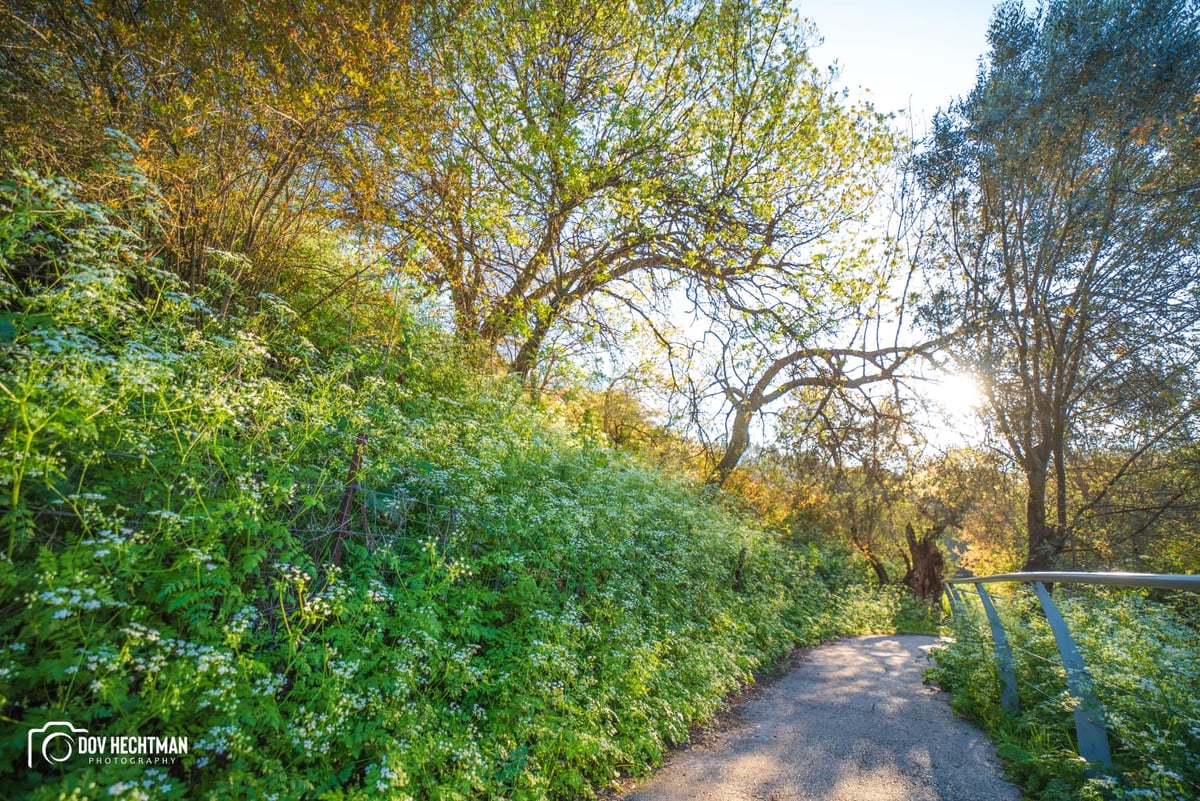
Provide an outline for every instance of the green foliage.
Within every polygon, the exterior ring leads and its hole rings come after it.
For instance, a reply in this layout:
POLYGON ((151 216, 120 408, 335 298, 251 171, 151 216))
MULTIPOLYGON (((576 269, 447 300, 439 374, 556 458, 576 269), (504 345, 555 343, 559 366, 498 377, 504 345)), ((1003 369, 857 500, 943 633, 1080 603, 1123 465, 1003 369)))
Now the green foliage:
POLYGON ((120 129, 134 145, 131 159, 161 187, 164 200, 160 241, 166 265, 194 286, 204 284, 225 253, 245 254, 254 261, 225 276, 249 294, 274 290, 280 272, 302 263, 303 240, 328 226, 329 217, 361 223, 376 215, 393 157, 402 149, 376 146, 375 138, 386 136, 416 148, 431 128, 421 70, 411 68, 413 42, 421 37, 421 3, 324 2, 320 6, 263 0, 252 5, 224 0, 152 0, 131 4, 118 0, 66 4, 52 0, 12 0, 0 22, 0 125, 5 133, 5 146, 23 159, 83 181, 87 197, 119 198, 124 186, 95 175, 94 162, 107 145, 108 129, 120 129))
POLYGON ((837 607, 840 617, 837 627, 840 632, 847 634, 871 634, 894 633, 931 634, 937 632, 940 621, 940 609, 932 606, 916 596, 904 586, 898 585, 877 586, 859 585, 848 588, 837 596, 837 607))
POLYGON ((998 599, 998 608, 1015 653, 1021 711, 1016 717, 1005 714, 999 707, 999 680, 990 635, 980 607, 973 603, 954 622, 954 643, 939 650, 933 677, 951 693, 955 709, 982 724, 998 741, 1012 775, 1037 799, 1116 798, 1190 799, 1200 790, 1200 773, 1194 757, 1200 750, 1200 656, 1196 629, 1169 606, 1126 591, 1063 589, 1058 590, 1057 602, 1082 652, 1103 710, 1114 761, 1112 776, 1090 776, 1076 749, 1073 716, 1075 701, 1066 691, 1065 674, 1048 625, 1031 594, 998 599))
POLYGON ((1096 563, 1158 561, 1146 555, 1175 539, 1176 520, 1193 509, 1194 478, 1163 456, 1192 448, 1200 331, 1196 289, 1200 282, 1200 253, 1191 234, 1200 224, 1195 188, 1200 177, 1200 108, 1195 87, 1200 68, 1200 6, 1159 0, 1051 0, 1036 6, 1009 0, 997 5, 989 30, 990 51, 971 94, 935 118, 933 134, 916 162, 918 176, 935 202, 942 237, 929 261, 932 290, 924 305, 925 322, 940 333, 954 361, 980 378, 996 433, 1022 471, 1027 499, 1027 570, 1051 569, 1063 554, 1095 543, 1096 563))
POLYGON ((308 318, 274 295, 226 318, 209 311, 224 300, 217 280, 198 298, 155 265, 146 242, 133 234, 145 220, 76 199, 72 185, 19 172, 0 182, 0 330, 5 356, 0 371, 0 485, 3 489, 0 572, 0 780, 13 797, 236 798, 581 798, 623 771, 641 771, 715 709, 724 695, 799 642, 815 643, 840 631, 885 629, 895 599, 881 613, 863 595, 842 612, 832 602, 862 566, 821 565, 821 554, 786 547, 685 483, 665 477, 533 403, 513 379, 463 370, 462 354, 408 311, 393 312, 379 337, 318 348, 323 326, 355 321, 359 310, 330 306, 308 318), (71 762, 26 769, 27 733, 46 722, 64 720, 99 736, 152 735, 190 738, 190 752, 169 767, 71 762), (367 435, 343 560, 333 564, 334 532, 354 442, 367 435))
MULTIPOLYGON (((810 29, 786 0, 739 2, 652 0, 631 4, 568 0, 549 4, 515 0, 491 0, 447 12, 444 34, 432 38, 426 54, 438 88, 430 124, 448 134, 402 167, 394 218, 403 236, 415 242, 410 268, 445 294, 460 334, 481 338, 524 375, 551 354, 556 336, 618 346, 634 327, 660 336, 670 328, 671 295, 685 286, 698 300, 693 309, 719 331, 744 314, 751 295, 775 313, 753 315, 762 351, 773 330, 824 325, 837 330, 850 307, 863 303, 859 275, 844 267, 817 271, 808 257, 800 270, 795 255, 849 221, 863 218, 878 172, 894 153, 893 137, 881 118, 868 109, 848 107, 808 57, 810 29)), ((380 148, 408 149, 404 140, 381 144, 380 148)))

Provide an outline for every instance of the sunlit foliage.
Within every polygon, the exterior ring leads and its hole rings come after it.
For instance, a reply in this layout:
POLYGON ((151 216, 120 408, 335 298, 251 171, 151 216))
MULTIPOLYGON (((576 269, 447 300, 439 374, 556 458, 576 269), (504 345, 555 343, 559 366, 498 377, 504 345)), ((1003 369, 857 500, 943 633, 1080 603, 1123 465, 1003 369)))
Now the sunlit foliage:
POLYGON ((940 685, 950 690, 954 707, 982 724, 997 738, 1012 775, 1035 797, 1043 800, 1149 798, 1178 801, 1194 798, 1200 789, 1200 772, 1194 755, 1200 750, 1200 666, 1194 600, 1189 592, 1174 599, 1177 608, 1189 613, 1191 618, 1178 614, 1170 605, 1124 591, 1060 588, 1057 601, 1079 645, 1101 705, 1115 764, 1110 775, 1096 775, 1078 756, 1072 713, 1077 702, 1067 693, 1064 670, 1048 625, 1029 592, 995 598, 1015 653, 1020 715, 1006 716, 999 704, 999 682, 992 642, 978 604, 971 604, 954 621, 955 640, 936 654, 938 666, 933 673, 940 685))
POLYGON ((703 496, 698 485, 667 477, 610 447, 593 427, 572 428, 501 373, 464 370, 470 359, 413 311, 379 319, 363 311, 389 296, 377 282, 353 306, 327 305, 304 317, 283 297, 262 297, 256 312, 220 317, 207 299, 158 266, 130 213, 79 200, 71 183, 17 171, 0 180, 0 337, 6 357, 0 369, 0 521, 0 638, 1 780, 10 797, 57 798, 66 793, 146 798, 585 798, 624 771, 641 771, 715 709, 722 697, 798 642, 815 642, 838 631, 891 630, 905 614, 901 598, 862 592, 840 609, 830 588, 854 583, 855 570, 791 548, 703 496), (27 731, 51 720, 67 720, 96 734, 189 737, 190 753, 172 766, 73 763, 27 769, 27 731), (338 523, 354 446, 365 436, 348 525, 338 523), (339 335, 320 347, 327 328, 375 319, 373 338, 339 335))

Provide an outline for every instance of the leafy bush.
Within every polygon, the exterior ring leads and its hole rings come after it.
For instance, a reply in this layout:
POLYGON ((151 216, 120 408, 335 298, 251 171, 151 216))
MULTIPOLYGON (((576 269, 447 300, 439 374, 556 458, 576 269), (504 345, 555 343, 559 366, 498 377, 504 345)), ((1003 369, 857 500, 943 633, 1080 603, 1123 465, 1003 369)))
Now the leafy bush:
POLYGON ((835 611, 833 581, 817 575, 820 554, 792 549, 703 497, 693 485, 658 474, 540 408, 506 377, 464 371, 455 347, 407 310, 391 318, 394 347, 319 343, 322 324, 355 319, 353 308, 300 318, 283 297, 265 296, 229 317, 210 312, 220 280, 198 297, 154 265, 153 244, 133 232, 152 230, 153 219, 80 202, 69 184, 18 171, 0 184, 0 431, 0 485, 4 491, 0 569, 0 781, 12 797, 231 798, 581 798, 623 771, 641 771, 715 708, 724 694, 796 643, 824 640, 871 604, 856 601, 854 616, 835 611), (26 768, 27 732, 50 721, 67 721, 94 734, 188 737, 190 752, 165 767, 75 760, 26 768), (349 476, 356 447, 362 464, 349 476))
POLYGON ((999 707, 999 682, 991 639, 981 610, 974 604, 954 620, 955 643, 937 652, 938 667, 931 673, 951 694, 954 707, 986 727, 999 740, 1012 774, 1036 797, 1044 799, 1103 798, 1147 798, 1182 801, 1200 792, 1200 654, 1198 631, 1170 607, 1129 591, 1063 587, 1056 592, 1056 600, 1081 650, 1104 712, 1114 763, 1110 776, 1092 776, 1078 755, 1072 712, 1077 702, 1067 693, 1065 674, 1049 626, 1030 593, 998 598, 998 608, 1014 651, 1021 708, 1017 717, 1006 715, 999 707))
POLYGON ((824 594, 822 606, 809 609, 809 622, 821 632, 817 640, 835 636, 887 634, 894 633, 937 634, 941 618, 941 606, 932 606, 918 598, 902 585, 879 585, 869 564, 862 554, 843 543, 834 540, 808 546, 809 562, 813 564, 824 594))
POLYGON ((841 634, 856 635, 895 633, 914 633, 929 634, 937 631, 941 611, 917 598, 904 587, 896 585, 883 586, 849 585, 836 595, 834 628, 841 634))

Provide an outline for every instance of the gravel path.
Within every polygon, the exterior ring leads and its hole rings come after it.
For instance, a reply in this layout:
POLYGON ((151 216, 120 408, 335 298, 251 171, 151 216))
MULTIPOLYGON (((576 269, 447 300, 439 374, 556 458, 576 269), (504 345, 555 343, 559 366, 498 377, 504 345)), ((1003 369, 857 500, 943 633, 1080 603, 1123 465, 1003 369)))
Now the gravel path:
POLYGON ((927 648, 937 641, 934 637, 905 635, 849 638, 813 650, 794 670, 772 682, 738 709, 733 726, 669 759, 667 765, 636 789, 620 797, 625 801, 902 801, 1020 801, 1020 792, 1001 778, 993 748, 984 735, 951 712, 945 695, 923 683, 927 648))

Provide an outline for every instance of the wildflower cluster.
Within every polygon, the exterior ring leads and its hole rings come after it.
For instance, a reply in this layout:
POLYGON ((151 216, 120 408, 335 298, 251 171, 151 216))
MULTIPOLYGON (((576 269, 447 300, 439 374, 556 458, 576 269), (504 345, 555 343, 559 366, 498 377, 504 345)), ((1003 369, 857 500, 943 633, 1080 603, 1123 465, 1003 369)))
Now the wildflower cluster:
POLYGON ((952 692, 952 703, 1014 746, 1007 749, 1011 771, 1037 798, 1150 798, 1183 801, 1200 793, 1200 770, 1193 756, 1200 751, 1200 654, 1195 629, 1166 604, 1126 591, 1061 587, 1055 598, 1078 644, 1102 710, 1114 763, 1112 772, 1093 776, 1077 755, 1072 714, 1078 703, 1067 691, 1064 671, 1052 633, 1030 593, 1017 591, 995 598, 1015 655, 1020 711, 1015 717, 1004 714, 999 708, 999 682, 987 624, 978 610, 970 607, 955 619, 955 642, 938 653, 935 677, 952 692))
POLYGON ((24 173, 0 182, 0 330, 7 357, 0 361, 0 482, 7 500, 0 538, 0 675, 0 713, 19 724, 18 736, 0 738, 0 783, 10 798, 469 798, 580 799, 612 780, 616 770, 645 768, 716 706, 725 693, 798 640, 828 636, 827 599, 805 560, 697 493, 572 430, 502 377, 466 373, 438 332, 402 315, 383 329, 406 342, 405 355, 331 340, 336 308, 302 320, 277 296, 219 319, 209 308, 219 297, 194 295, 159 269, 131 229, 109 220, 110 211, 75 199, 68 185, 24 173), (148 734, 190 738, 190 753, 165 769, 116 764, 27 767, 24 733, 51 721, 67 721, 94 734, 148 734), (351 452, 367 433, 349 525, 339 515, 351 452))
POLYGON ((45 591, 37 595, 28 597, 30 602, 43 604, 53 608, 52 617, 57 620, 71 618, 81 611, 95 611, 107 607, 118 607, 125 606, 125 602, 100 597, 96 589, 85 586, 76 588, 61 587, 45 591))

